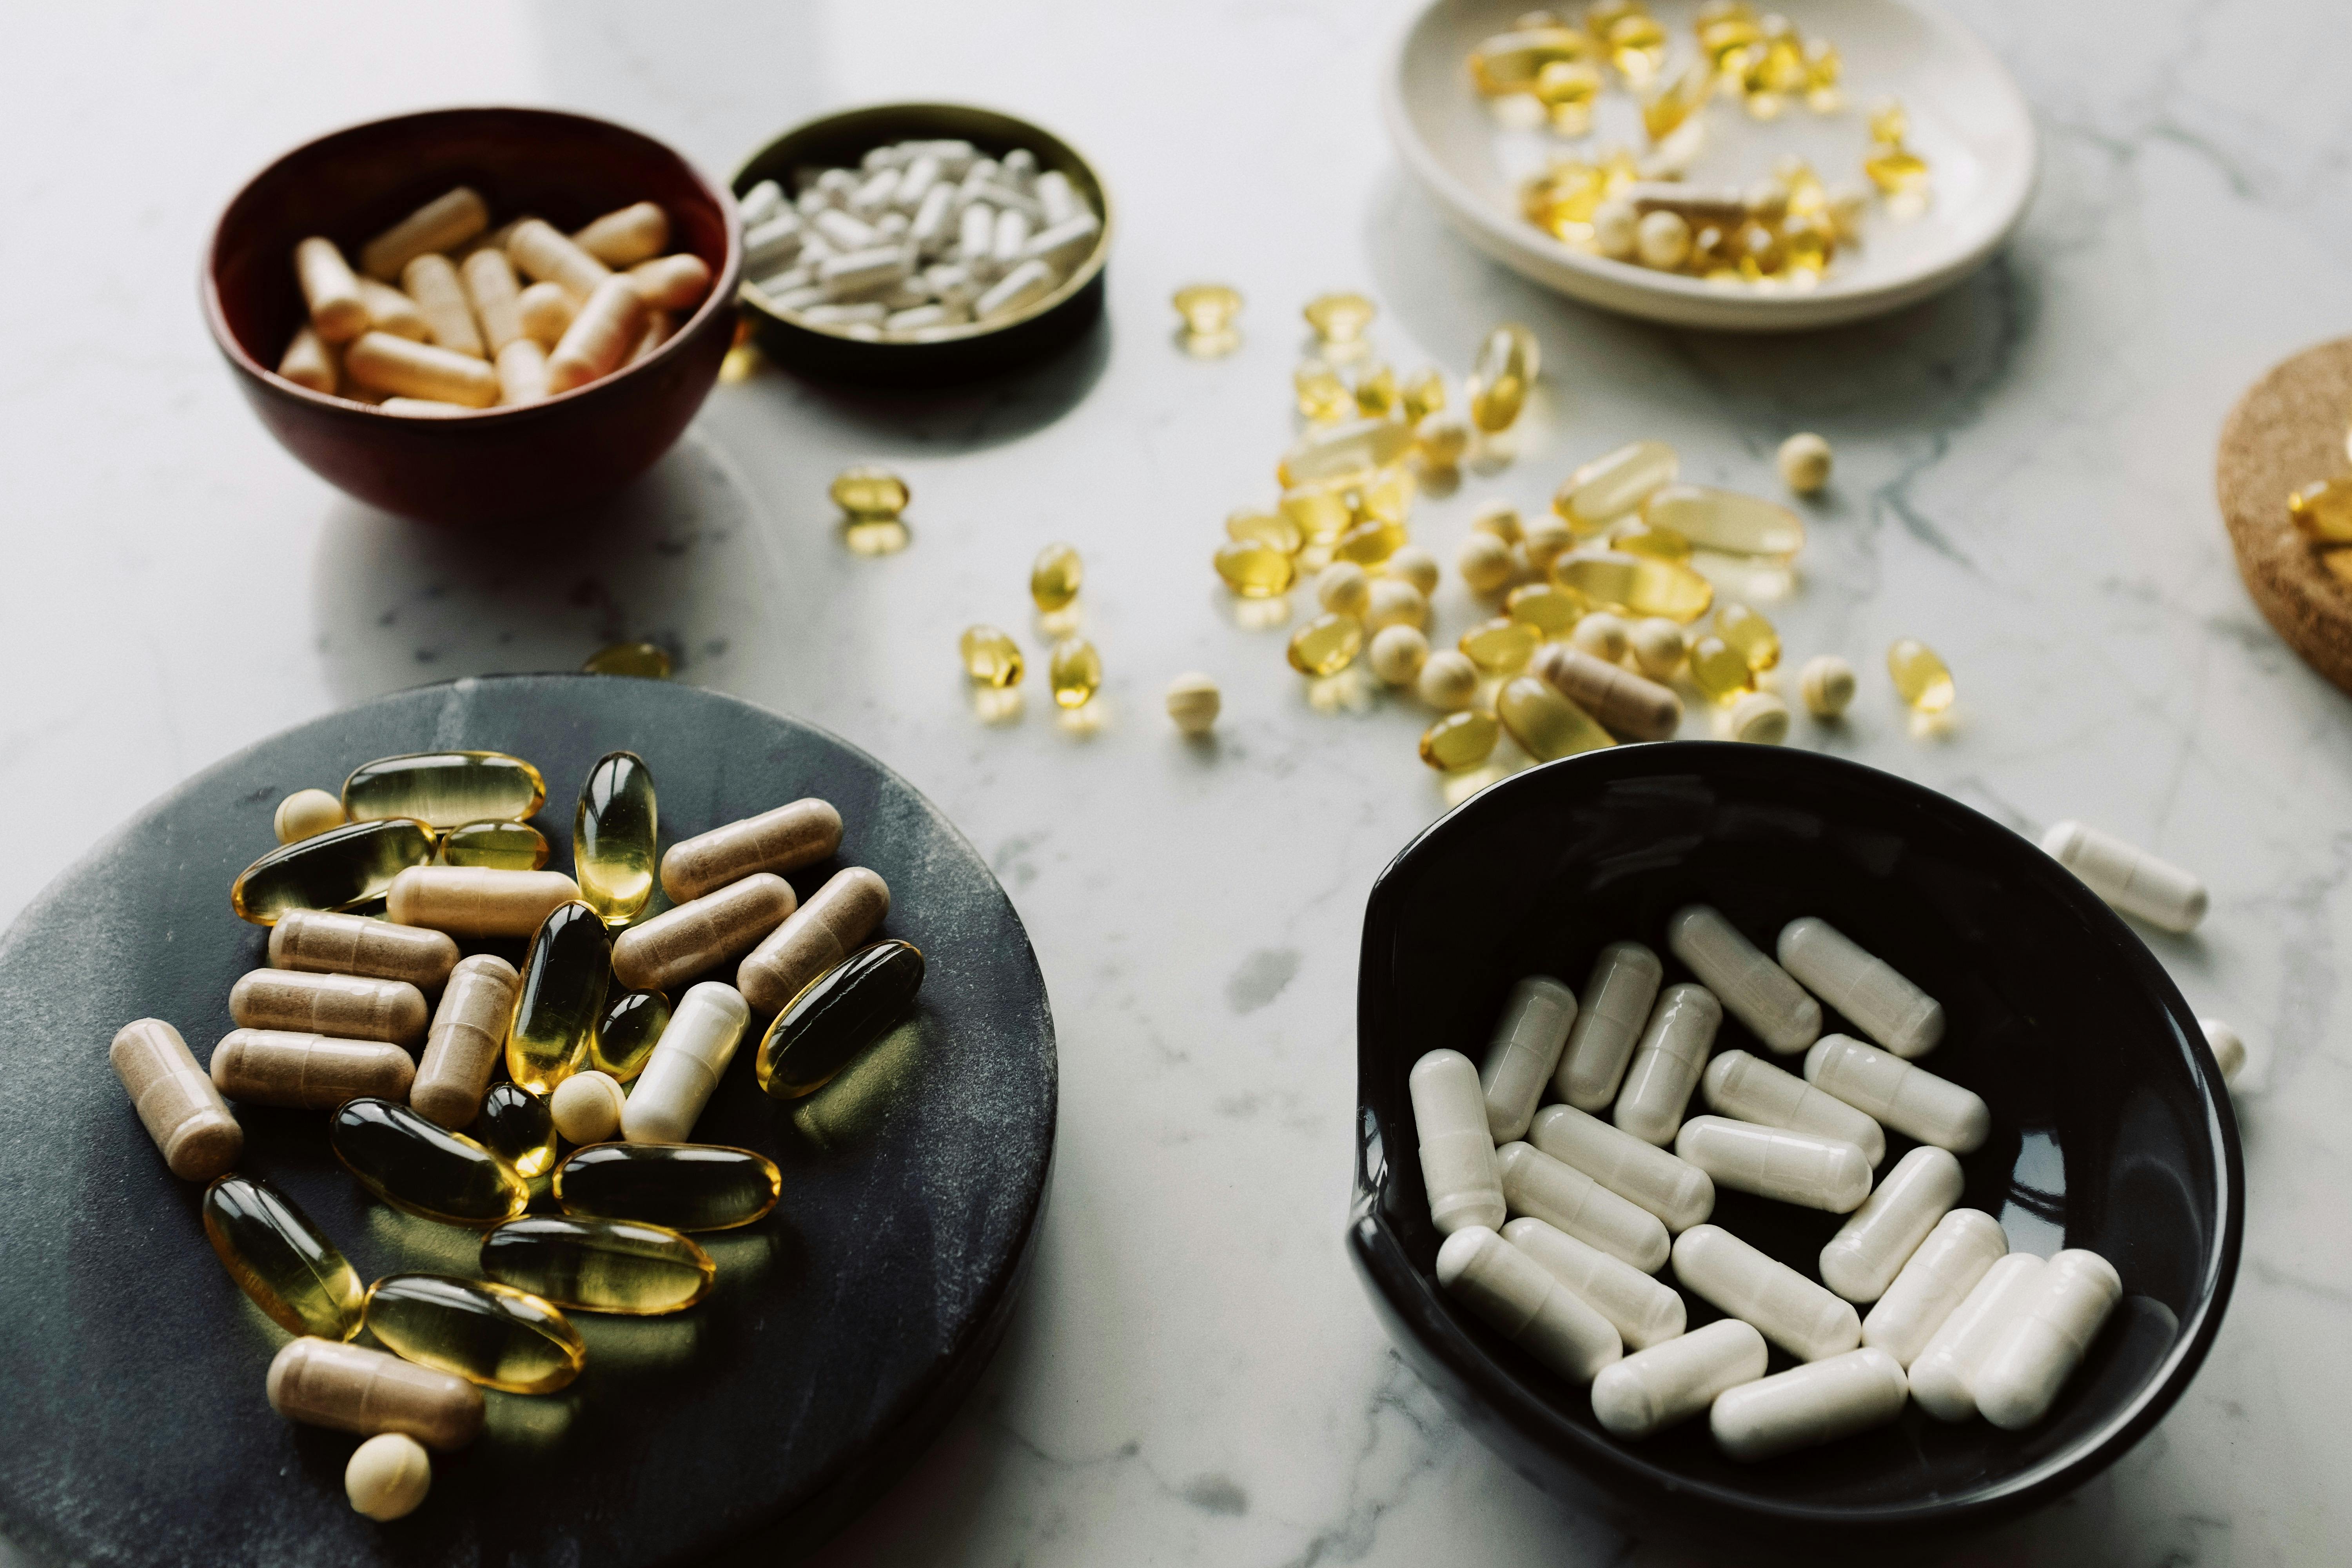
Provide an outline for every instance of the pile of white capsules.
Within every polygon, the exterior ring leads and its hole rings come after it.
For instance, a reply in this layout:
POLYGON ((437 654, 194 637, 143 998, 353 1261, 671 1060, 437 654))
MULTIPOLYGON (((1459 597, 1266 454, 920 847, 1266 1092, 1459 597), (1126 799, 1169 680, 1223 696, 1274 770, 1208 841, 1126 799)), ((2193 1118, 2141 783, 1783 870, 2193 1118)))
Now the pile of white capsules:
POLYGON ((963 140, 912 140, 875 147, 857 167, 799 170, 790 199, 777 181, 763 181, 742 197, 746 278, 768 306, 797 323, 875 341, 926 342, 1006 321, 1058 289, 1095 250, 1103 225, 1082 190, 1060 169, 1042 169, 1034 153, 1021 147, 992 159, 963 140))
POLYGON ((1510 995, 1482 1068, 1450 1048, 1423 1056, 1409 1079, 1444 1287, 1521 1349, 1590 1391, 1595 1416, 1615 1436, 1635 1440, 1705 1412, 1725 1453, 1748 1462, 1829 1442, 1894 1421, 1908 1397, 1945 1422, 1979 1415, 2008 1430, 2041 1421, 2122 1295, 2116 1269, 2093 1251, 2015 1255, 1993 1215, 1958 1205, 1965 1186, 1958 1159, 1986 1141, 1991 1118, 1979 1096, 1916 1065, 1944 1036, 1942 1005, 1820 918, 1797 918, 1779 931, 1775 963, 1715 908, 1694 903, 1668 920, 1666 946, 1701 982, 1664 987, 1661 959, 1639 942, 1613 942, 1600 952, 1581 997, 1549 975, 1522 979, 1510 995), (1821 1251, 1816 1280, 1708 1220, 1718 1186, 1851 1217, 1821 1251), (1775 1055, 1803 1053, 1801 1078, 1743 1049, 1708 1055, 1727 1009, 1775 1055), (1670 1260, 1681 1286, 1727 1316, 1690 1332, 1681 1295, 1653 1275, 1670 1260), (1874 1186, 1889 1129, 1918 1141, 1874 1186), (1875 1043, 1822 1032, 1825 1001, 1875 1043), (1768 1343, 1796 1358, 1797 1366, 1768 1377, 1768 1343), (1685 1117, 1695 1087, 1713 1114, 1685 1117), (1562 1102, 1536 1110, 1549 1085, 1562 1102))

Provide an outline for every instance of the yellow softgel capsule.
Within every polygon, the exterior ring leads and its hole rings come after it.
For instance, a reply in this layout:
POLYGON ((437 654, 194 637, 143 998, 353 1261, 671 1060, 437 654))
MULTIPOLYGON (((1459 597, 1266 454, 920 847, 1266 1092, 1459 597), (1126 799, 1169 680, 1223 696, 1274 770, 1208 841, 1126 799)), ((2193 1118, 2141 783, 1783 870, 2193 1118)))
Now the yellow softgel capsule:
POLYGON ((532 939, 521 970, 520 988, 506 1045, 506 1060, 511 1080, 534 1093, 546 1094, 584 1066, 596 1025, 604 1012, 612 973, 612 944, 603 916, 586 901, 573 900, 560 905, 543 920, 532 939))
POLYGON ((1908 128, 1907 113, 1899 100, 1890 98, 1875 103, 1868 114, 1867 130, 1871 142, 1888 146, 1899 146, 1906 140, 1908 128))
POLYGON ((1685 565, 1615 552, 1579 549, 1560 557, 1552 567, 1553 581, 1581 595, 1591 603, 1622 607, 1637 617, 1662 616, 1687 625, 1705 614, 1712 604, 1714 591, 1707 580, 1685 565))
POLYGON ((1408 532, 1402 523, 1374 518, 1359 524, 1343 534, 1334 547, 1335 559, 1373 568, 1382 563, 1408 542, 1408 532))
POLYGON ((573 845, 575 877, 583 900, 609 926, 625 925, 643 910, 652 895, 656 871, 657 811, 653 774, 642 758, 623 750, 606 754, 592 768, 576 805, 573 845))
POLYGON ((464 1226, 497 1224, 520 1215, 529 1205, 530 1191, 515 1169, 473 1138, 439 1128, 409 1108, 383 1099, 361 1098, 345 1102, 331 1118, 328 1141, 334 1156, 373 1194, 398 1209, 439 1223, 464 1226))
POLYGON ((1715 0, 1700 7, 1692 25, 1700 47, 1717 69, 1724 68, 1727 58, 1762 37, 1757 14, 1748 0, 1715 0))
POLYGON ((1300 365, 1294 373, 1294 390, 1297 412, 1313 424, 1332 424, 1356 416, 1356 399, 1336 370, 1322 361, 1311 361, 1300 365))
POLYGON ((1382 362, 1374 363, 1358 374, 1351 392, 1356 411, 1365 416, 1385 416, 1400 411, 1401 391, 1393 368, 1382 362))
POLYGON ((1219 547, 1213 558, 1216 572, 1233 592, 1244 598, 1270 598, 1286 592, 1294 580, 1295 569, 1292 555, 1264 542, 1234 540, 1219 547))
POLYGON ((1745 655, 1719 636, 1709 634, 1696 639, 1688 652, 1688 671, 1693 683, 1712 700, 1718 703, 1732 702, 1754 689, 1754 674, 1745 655))
POLYGON ((1508 429, 1519 416, 1528 392, 1539 374, 1540 358, 1538 343, 1530 330, 1516 323, 1507 323, 1495 328, 1482 345, 1475 363, 1469 404, 1473 421, 1483 432, 1496 433, 1508 429))
POLYGON ((1531 91, 1543 70, 1555 64, 1585 62, 1599 54, 1596 39, 1578 30, 1554 25, 1517 29, 1486 38, 1470 53, 1469 67, 1475 87, 1485 97, 1498 97, 1531 91))
POLYGON ((524 1178, 540 1175, 552 1166, 558 1137, 547 1097, 533 1093, 510 1081, 501 1081, 487 1090, 472 1126, 472 1138, 524 1178))
POLYGON ((1402 415, 1407 423, 1417 425, 1429 416, 1444 409, 1447 400, 1446 385, 1442 373, 1433 367, 1422 371, 1404 383, 1402 389, 1402 415))
POLYGON ((1611 550, 1672 563, 1687 563, 1693 555, 1693 542, 1673 530, 1651 526, 1637 520, 1625 520, 1612 526, 1606 536, 1607 546, 1611 550))
POLYGON ((830 485, 831 499, 850 518, 860 522, 887 521, 898 518, 910 502, 910 492, 904 480, 887 468, 862 464, 843 470, 830 485))
POLYGON ((434 864, 456 867, 477 867, 520 870, 537 870, 545 866, 551 851, 545 837, 530 824, 497 820, 461 825, 441 835, 434 864))
POLYGON ((671 676, 673 668, 671 657, 667 650, 652 643, 639 641, 611 644, 597 650, 582 666, 583 672, 665 680, 671 676))
POLYGON ((505 1285, 429 1274, 393 1274, 368 1288, 363 1318, 370 1333, 404 1359, 480 1384, 515 1394, 549 1394, 572 1383, 585 1363, 585 1345, 561 1310, 547 1300, 505 1285))
POLYGON ((715 1280, 715 1265, 706 1251, 676 1230, 645 1222, 567 1215, 541 1215, 509 1222, 487 1233, 478 1256, 483 1273, 495 1281, 572 1310, 629 1316, 667 1314, 691 1307, 707 1296, 715 1280))
POLYGON ((2290 518, 2299 531, 2314 542, 2325 544, 2352 543, 2352 478, 2341 477, 2305 487, 2291 495, 2288 504, 2290 518))
POLYGON ((402 870, 429 863, 436 850, 436 834, 422 822, 398 818, 350 823, 282 846, 257 860, 238 876, 231 889, 232 909, 241 919, 268 926, 290 910, 334 910, 351 908, 383 895, 402 870))
POLYGON ((1040 611, 1050 615, 1067 606, 1077 595, 1083 580, 1083 563, 1076 548, 1064 542, 1046 545, 1034 561, 1029 584, 1034 601, 1040 611))
POLYGON ((1197 284, 1177 289, 1171 299, 1188 332, 1200 337, 1215 336, 1230 330, 1244 303, 1242 295, 1231 287, 1220 284, 1197 284))
POLYGON ((1496 713, 1503 726, 1521 748, 1540 763, 1613 745, 1606 730, 1546 680, 1532 675, 1520 675, 1505 683, 1496 697, 1496 713))
POLYGON ((1673 447, 1659 441, 1639 441, 1617 449, 1578 468, 1559 488, 1554 496, 1553 508, 1580 537, 1591 537, 1616 518, 1638 509, 1652 493, 1675 481, 1679 459, 1673 447))
POLYGON ((1950 706, 1956 698, 1956 688, 1947 664, 1930 647, 1915 638, 1900 638, 1889 647, 1886 664, 1899 697, 1913 709, 1925 713, 1938 713, 1950 706))
POLYGON ((1019 685, 1025 670, 1024 657, 1015 638, 996 626, 981 624, 968 627, 961 635, 959 645, 960 657, 966 674, 972 680, 995 688, 1008 688, 1019 685))
POLYGON ((1293 486, 1285 489, 1277 503, 1280 515, 1291 521, 1304 542, 1336 540, 1353 521, 1353 510, 1349 500, 1351 487, 1347 478, 1293 486))
POLYGON ((1513 590, 1505 600, 1508 618, 1532 626, 1546 640, 1566 637, 1584 612, 1581 600, 1566 590, 1550 584, 1530 584, 1513 590))
POLYGON ((1375 418, 1356 420, 1308 431, 1285 455, 1278 465, 1277 479, 1286 489, 1337 479, 1355 480, 1402 461, 1413 446, 1412 429, 1399 419, 1375 418))
POLYGON ((1476 709, 1453 712, 1433 723, 1423 733, 1419 742, 1419 755, 1429 767, 1448 772, 1476 766, 1485 762, 1493 751, 1501 731, 1495 715, 1476 709))
POLYGON ((552 1190, 564 1214, 647 1222, 682 1232, 730 1229, 754 1223, 773 1210, 781 1192, 781 1173, 772 1162, 753 1151, 724 1145, 608 1142, 576 1150, 556 1170, 552 1190))
POLYGON ((597 1025, 589 1055, 589 1066, 625 1085, 641 1074, 672 1014, 667 996, 658 989, 628 991, 611 1000, 597 1025))
POLYGON ((362 1286, 354 1268, 292 1199, 267 1181, 232 1173, 216 1178, 204 1193, 201 1219, 208 1240, 230 1277, 266 1314, 288 1331, 337 1341, 350 1340, 361 1328, 362 1286))
POLYGON ((1349 490, 1351 518, 1355 522, 1375 520, 1402 524, 1408 519, 1416 487, 1410 470, 1400 465, 1379 469, 1367 480, 1349 490))
POLYGON ((1642 117, 1645 132, 1653 142, 1664 140, 1705 106, 1714 84, 1712 63, 1704 58, 1694 58, 1642 101, 1642 117))
POLYGON ((1099 654, 1089 641, 1077 637, 1066 637, 1055 644, 1049 655, 1048 681, 1055 704, 1066 709, 1079 709, 1091 700, 1102 683, 1102 668, 1099 654))
POLYGON ((1318 678, 1335 674, 1351 663, 1361 650, 1364 640, 1362 623, 1354 616, 1326 612, 1301 626, 1290 638, 1286 654, 1291 666, 1303 674, 1318 678))
POLYGON ((1654 80, 1664 62, 1667 49, 1667 38, 1662 25, 1645 13, 1637 12, 1621 17, 1610 26, 1607 37, 1610 61, 1629 84, 1639 86, 1654 80))
POLYGON ((1536 626, 1507 617, 1498 617, 1477 625, 1463 634, 1456 646, 1484 675, 1513 675, 1525 668, 1544 638, 1536 626))
POLYGON ((533 816, 545 802, 545 784, 538 769, 520 757, 490 751, 457 751, 406 754, 378 759, 358 767, 345 782, 341 796, 346 812, 353 822, 409 817, 440 829, 490 818, 520 821, 533 816))
POLYGON ((1924 191, 1929 183, 1929 171, 1926 160, 1900 145, 1882 148, 1864 162, 1864 174, 1884 195, 1894 195, 1924 191))
POLYGON ((1751 671, 1759 672, 1778 665, 1782 647, 1777 629, 1762 613, 1738 602, 1727 602, 1717 607, 1714 619, 1714 631, 1724 642, 1740 653, 1751 671))
POLYGON ((1305 541, 1300 526, 1292 519, 1283 513, 1241 509, 1229 514, 1225 522, 1225 531, 1229 539, 1235 542, 1256 542, 1269 546, 1286 555, 1295 555, 1305 541))
POLYGON ((1541 67, 1532 86, 1533 93, 1544 106, 1555 130, 1564 134, 1581 134, 1590 125, 1592 110, 1605 86, 1600 71, 1583 61, 1554 60, 1541 67))
POLYGON ((1333 292, 1320 295, 1305 305, 1302 314, 1320 340, 1328 344, 1349 344, 1358 341, 1377 313, 1375 302, 1359 293, 1333 292))

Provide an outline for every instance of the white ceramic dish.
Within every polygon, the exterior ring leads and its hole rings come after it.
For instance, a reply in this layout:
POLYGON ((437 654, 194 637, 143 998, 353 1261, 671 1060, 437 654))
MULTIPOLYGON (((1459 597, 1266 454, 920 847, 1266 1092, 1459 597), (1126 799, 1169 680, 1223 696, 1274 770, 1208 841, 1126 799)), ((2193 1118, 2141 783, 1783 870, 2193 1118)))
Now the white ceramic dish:
MULTIPOLYGON (((1688 174, 1693 183, 1747 184, 1788 152, 1807 157, 1830 185, 1863 185, 1866 108, 1883 97, 1898 99, 1909 115, 1908 144, 1929 163, 1933 195, 1924 213, 1898 219, 1875 204, 1860 248, 1840 254, 1818 286, 1805 290, 1722 285, 1611 260, 1563 245, 1519 216, 1517 186, 1550 158, 1617 142, 1644 151, 1633 99, 1613 79, 1588 142, 1568 142, 1543 129, 1513 128, 1471 87, 1466 60, 1472 47, 1528 8, 1527 0, 1434 0, 1406 26, 1391 56, 1382 87, 1384 121, 1408 170, 1469 243, 1516 271, 1593 306, 1672 324, 1740 331, 1784 331, 1827 326, 1884 313, 1925 298, 1971 273, 1990 258, 2020 222, 2037 179, 2038 143, 2027 106, 2013 80, 1993 53, 1948 16, 1902 0, 1783 0, 1780 6, 1806 37, 1825 37, 1842 50, 1847 108, 1827 116, 1795 104, 1777 121, 1759 124, 1728 101, 1709 104, 1706 147, 1688 174)), ((1655 0, 1650 9, 1669 33, 1676 62, 1689 54, 1697 0, 1655 0)))

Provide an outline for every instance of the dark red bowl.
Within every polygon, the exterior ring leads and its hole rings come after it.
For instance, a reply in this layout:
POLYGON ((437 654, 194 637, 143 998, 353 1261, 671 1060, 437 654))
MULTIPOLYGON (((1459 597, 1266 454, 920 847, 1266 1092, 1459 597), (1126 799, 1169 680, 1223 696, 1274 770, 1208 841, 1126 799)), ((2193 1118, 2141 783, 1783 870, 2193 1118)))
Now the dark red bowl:
POLYGON ((247 184, 222 214, 206 257, 201 288, 205 318, 243 392, 275 437, 315 472, 361 500, 437 523, 493 523, 572 506, 611 491, 639 474, 675 442, 709 393, 734 333, 741 255, 734 199, 666 145, 628 129, 582 115, 525 108, 439 110, 370 122, 331 133, 285 154, 247 184), (305 313, 290 258, 299 238, 322 233, 355 258, 364 241, 425 202, 462 183, 484 195, 495 223, 534 214, 568 231, 629 202, 655 200, 671 215, 674 248, 690 250, 709 264, 715 282, 707 299, 659 349, 626 370, 540 403, 429 418, 394 414, 300 387, 273 371, 305 313))

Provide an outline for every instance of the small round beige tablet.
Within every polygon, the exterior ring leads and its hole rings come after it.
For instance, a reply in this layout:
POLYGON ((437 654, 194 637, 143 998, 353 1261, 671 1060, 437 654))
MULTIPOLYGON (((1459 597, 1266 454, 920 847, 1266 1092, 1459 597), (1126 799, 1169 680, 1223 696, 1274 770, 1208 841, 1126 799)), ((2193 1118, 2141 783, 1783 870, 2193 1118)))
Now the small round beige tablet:
POLYGON ((279 803, 273 818, 273 830, 280 845, 295 843, 343 825, 348 819, 338 796, 323 789, 310 788, 294 792, 279 803))
POLYGON ((1856 687, 1855 672, 1848 661, 1837 655, 1821 655, 1808 661, 1800 673, 1800 693, 1808 710, 1817 719, 1834 720, 1841 717, 1853 700, 1856 687))
POLYGON ((1456 567, 1465 585, 1475 594, 1490 595, 1507 586, 1515 573, 1509 544, 1492 531, 1474 530, 1464 541, 1457 553, 1456 567))
POLYGON ((1570 640, 1573 647, 1593 657, 1612 664, 1622 661, 1630 648, 1631 628, 1622 617, 1605 611, 1597 611, 1580 617, 1570 634, 1570 640))
POLYGON ((354 1450, 346 1468, 346 1493, 354 1510, 381 1523, 405 1517, 422 1504, 431 1489, 430 1458, 423 1445, 404 1433, 383 1433, 365 1440, 354 1450))
POLYGON ((1391 626, 1405 626, 1426 631, 1430 612, 1425 595, 1410 582, 1386 576, 1372 580, 1363 619, 1368 632, 1374 633, 1391 626))
POLYGON ((1435 590, 1441 575, 1439 563, 1432 553, 1420 546, 1408 544, 1392 553, 1384 564, 1384 571, 1390 576, 1410 584, 1425 597, 1435 590))
POLYGON ((1325 611, 1360 618, 1370 606, 1370 581, 1363 567, 1353 563, 1342 561, 1327 565, 1315 580, 1314 587, 1318 602, 1325 611))
POLYGON ((1417 679, 1431 656, 1425 635, 1416 626, 1401 623, 1383 626, 1372 638, 1370 650, 1370 667, 1376 677, 1389 686, 1404 686, 1417 679))
POLYGON ((1191 672, 1178 676, 1168 688, 1165 700, 1168 714, 1181 732, 1188 736, 1206 735, 1213 728, 1221 710, 1221 691, 1215 680, 1205 673, 1191 672))
POLYGON ((1523 535, 1522 521, 1517 508, 1507 500, 1496 500, 1484 503, 1474 516, 1471 524, 1472 531, 1490 534, 1507 544, 1519 542, 1523 535))
POLYGON ((1824 437, 1811 432, 1802 432, 1790 436, 1779 448, 1778 464, 1782 479, 1791 490, 1803 495, 1817 492, 1828 483, 1833 462, 1832 449, 1824 437))
POLYGON ((1476 696, 1479 680, 1478 671, 1468 657, 1454 649, 1444 649, 1430 654, 1416 681, 1416 693, 1426 705, 1443 711, 1454 711, 1470 707, 1476 696))
POLYGON ((1791 719, 1786 703, 1774 693, 1757 690, 1742 698, 1730 709, 1727 721, 1729 736, 1736 741, 1764 744, 1780 744, 1787 739, 1791 719))
POLYGON ((583 1145, 610 1141, 619 1134, 627 1097, 617 1080, 602 1071, 592 1070, 575 1074, 558 1085, 550 1099, 550 1108, 556 1131, 568 1142, 583 1145))
POLYGON ((1672 677, 1683 663, 1687 651, 1687 638, 1683 627, 1669 618, 1651 616, 1634 624, 1628 639, 1633 660, 1643 675, 1661 682, 1672 677))

